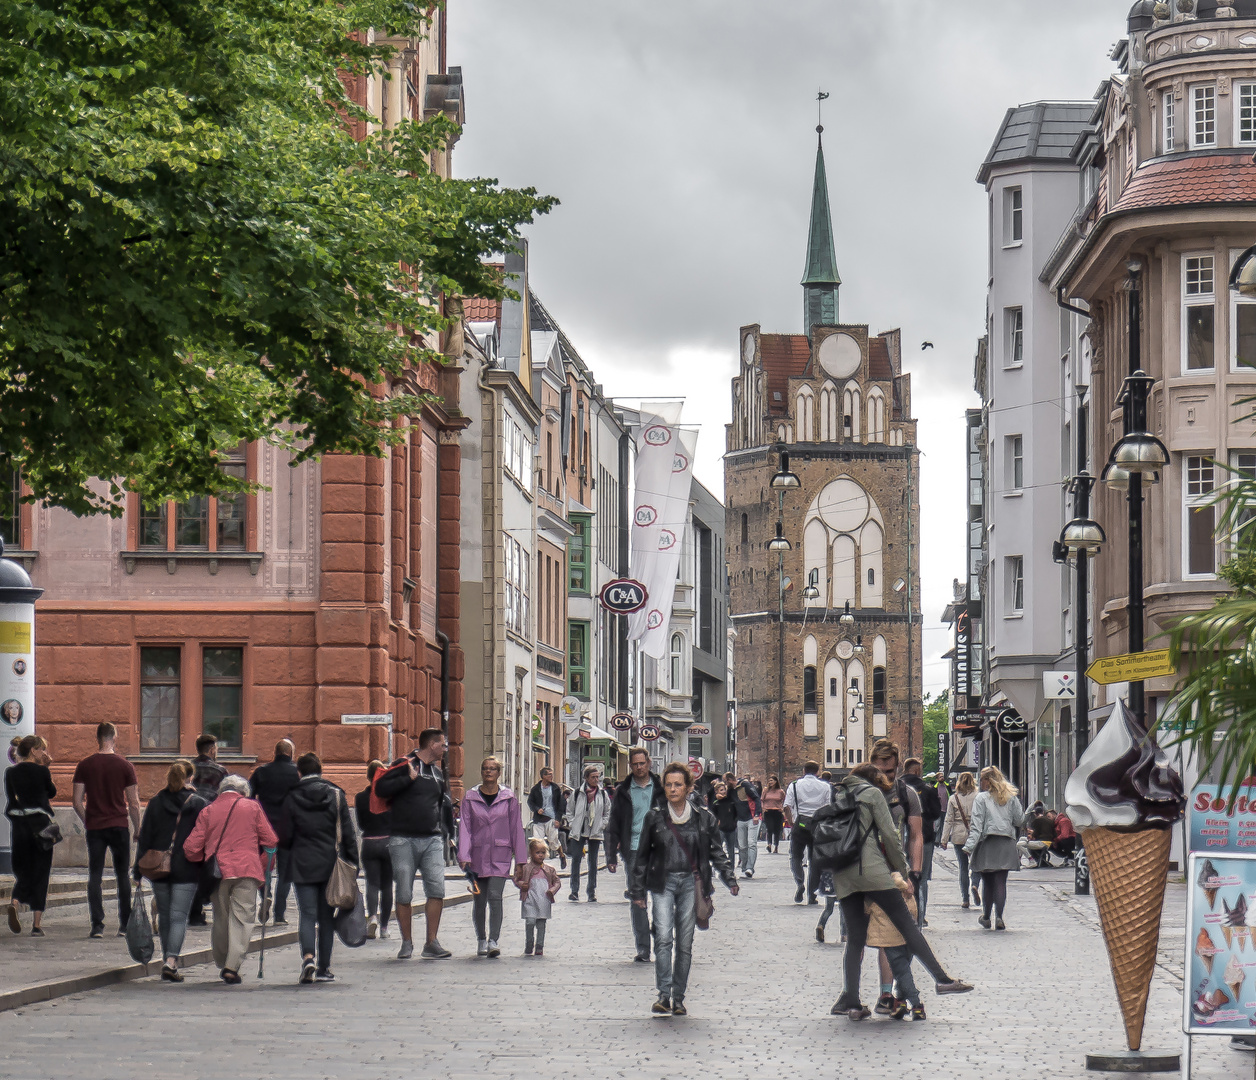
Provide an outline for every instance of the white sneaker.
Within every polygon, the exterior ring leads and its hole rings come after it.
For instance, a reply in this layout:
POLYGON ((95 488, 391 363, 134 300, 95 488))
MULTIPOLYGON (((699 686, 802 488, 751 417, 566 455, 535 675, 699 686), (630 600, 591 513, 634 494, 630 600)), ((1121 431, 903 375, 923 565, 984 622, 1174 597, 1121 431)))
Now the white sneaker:
POLYGON ((479 939, 477 943, 477 956, 483 957, 487 955, 488 951, 488 942, 483 939, 479 939))
POLYGON ((368 939, 376 939, 378 932, 378 922, 376 916, 371 916, 368 920, 366 935, 368 939))
POLYGON ((381 926, 378 933, 379 939, 384 940, 389 939, 391 935, 390 932, 386 926, 381 926))
POLYGON ((500 950, 496 941, 490 939, 487 943, 487 950, 486 950, 488 958, 496 958, 500 956, 500 950))

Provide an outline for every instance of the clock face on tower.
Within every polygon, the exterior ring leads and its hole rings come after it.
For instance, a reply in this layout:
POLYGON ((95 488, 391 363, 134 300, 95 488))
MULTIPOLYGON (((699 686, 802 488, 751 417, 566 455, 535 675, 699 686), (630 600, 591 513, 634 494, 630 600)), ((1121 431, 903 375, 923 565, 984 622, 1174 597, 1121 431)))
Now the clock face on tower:
POLYGON ((835 379, 846 379, 857 373, 861 365, 862 357, 859 345, 855 338, 845 333, 836 333, 827 337, 821 342, 818 352, 818 362, 826 374, 835 379))

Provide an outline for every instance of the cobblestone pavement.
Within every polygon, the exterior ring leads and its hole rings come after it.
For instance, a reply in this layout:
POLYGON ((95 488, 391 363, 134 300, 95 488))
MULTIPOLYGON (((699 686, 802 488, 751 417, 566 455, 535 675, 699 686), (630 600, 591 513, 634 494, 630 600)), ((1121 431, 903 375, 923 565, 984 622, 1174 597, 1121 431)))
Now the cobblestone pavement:
MULTIPOLYGON (((789 1076, 1082 1078, 1084 1051, 1123 1047, 1118 1010, 1091 899, 1072 897, 1068 874, 1049 871, 1012 874, 1006 934, 980 931, 973 911, 960 911, 956 880, 943 859, 934 872, 928 934, 944 966, 978 986, 971 995, 941 999, 926 989, 927 1023, 905 1024, 879 1018, 858 1025, 828 1014, 840 984, 841 946, 815 942, 816 907, 794 906, 786 856, 759 855, 758 874, 737 899, 720 890, 712 931, 698 934, 685 1018, 652 1018, 653 968, 631 963, 631 940, 621 875, 602 877, 599 904, 557 902, 542 961, 523 957, 518 902, 508 901, 501 960, 476 960, 468 906, 447 910, 440 938, 456 955, 449 962, 395 961, 396 938, 351 951, 336 945, 334 985, 296 986, 296 949, 270 953, 263 982, 250 959, 243 987, 227 988, 208 967, 195 968, 181 987, 148 979, 0 1014, 4 1076, 17 1078, 198 1076, 362 1080, 412 1074, 456 1080, 531 1080, 548 1075, 681 1080, 710 1069, 731 1080, 789 1070, 789 1076)), ((1149 1010, 1146 1047, 1179 1049, 1181 1008, 1172 965, 1180 972, 1180 888, 1171 888, 1165 926, 1177 935, 1165 943, 1149 1010)), ((1193 1077, 1231 1080, 1252 1075, 1252 1057, 1231 1052, 1223 1039, 1197 1039, 1193 1077)), ((874 964, 868 957, 864 993, 875 996, 874 964)))

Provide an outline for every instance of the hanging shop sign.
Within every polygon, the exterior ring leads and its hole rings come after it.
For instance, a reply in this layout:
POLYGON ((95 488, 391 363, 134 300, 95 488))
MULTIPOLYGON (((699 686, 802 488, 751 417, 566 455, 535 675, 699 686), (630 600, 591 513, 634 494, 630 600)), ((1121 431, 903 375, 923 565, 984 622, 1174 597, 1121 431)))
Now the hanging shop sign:
POLYGON ((1004 708, 998 714, 995 721, 995 729, 998 734, 1005 742, 1014 743, 1022 741, 1028 736, 1028 724, 1018 711, 1012 708, 1004 708))
POLYGON ((630 730, 633 724, 633 714, 620 712, 613 715, 610 719, 610 723, 612 728, 618 731, 625 731, 630 730))
POLYGON ((642 725, 639 731, 640 738, 645 741, 654 741, 660 738, 661 732, 657 725, 647 723, 642 725))
POLYGON ((648 600, 648 593, 645 586, 640 582, 630 578, 619 578, 611 581, 604 585, 599 594, 600 602, 604 608, 613 613, 623 615, 634 613, 644 607, 648 600))

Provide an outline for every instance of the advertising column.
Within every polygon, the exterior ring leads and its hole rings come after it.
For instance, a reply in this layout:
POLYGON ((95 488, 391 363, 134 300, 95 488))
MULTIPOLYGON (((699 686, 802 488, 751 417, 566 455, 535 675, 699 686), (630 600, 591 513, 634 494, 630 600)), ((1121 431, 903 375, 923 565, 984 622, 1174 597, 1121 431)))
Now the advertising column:
MULTIPOLYGON (((15 761, 11 740, 35 733, 34 603, 44 590, 34 587, 25 570, 16 562, 0 557, 0 729, 6 754, 3 767, 6 771, 15 761)), ((0 816, 0 873, 11 873, 11 834, 8 820, 0 816)), ((0 556, 4 547, 0 543, 0 556)))

